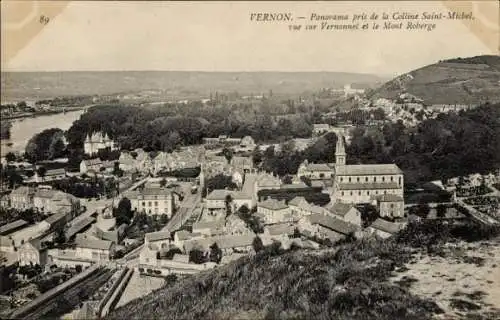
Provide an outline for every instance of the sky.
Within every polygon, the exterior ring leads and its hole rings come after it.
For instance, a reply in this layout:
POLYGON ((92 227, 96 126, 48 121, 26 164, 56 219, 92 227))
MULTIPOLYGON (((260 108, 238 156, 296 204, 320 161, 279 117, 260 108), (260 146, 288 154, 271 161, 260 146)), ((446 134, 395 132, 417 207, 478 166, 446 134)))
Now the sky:
MULTIPOLYGON (((287 23, 250 21, 251 13, 281 12, 309 18, 311 14, 340 14, 396 12, 439 12, 448 10, 439 1, 405 2, 282 2, 209 2, 128 2, 73 1, 8 61, 2 61, 3 71, 52 71, 151 70, 202 71, 328 71, 366 73, 384 75, 400 74, 444 59, 496 53, 459 21, 439 21, 434 31, 316 31, 289 31, 287 23)), ((1 43, 8 47, 10 43, 1 43)))

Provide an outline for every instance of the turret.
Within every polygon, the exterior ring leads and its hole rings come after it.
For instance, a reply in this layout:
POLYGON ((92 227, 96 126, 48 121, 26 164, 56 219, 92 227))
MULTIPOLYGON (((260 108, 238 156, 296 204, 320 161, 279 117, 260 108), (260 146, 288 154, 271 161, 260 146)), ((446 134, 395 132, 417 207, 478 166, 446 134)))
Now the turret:
POLYGON ((346 164, 346 154, 344 144, 344 140, 342 135, 338 135, 335 152, 336 164, 336 166, 342 166, 346 164))

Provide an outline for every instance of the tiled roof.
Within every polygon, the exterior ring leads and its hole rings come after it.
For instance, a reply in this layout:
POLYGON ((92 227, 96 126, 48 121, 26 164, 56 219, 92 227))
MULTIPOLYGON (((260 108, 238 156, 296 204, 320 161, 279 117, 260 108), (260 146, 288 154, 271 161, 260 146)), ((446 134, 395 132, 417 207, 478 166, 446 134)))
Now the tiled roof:
POLYGON ((45 175, 46 177, 51 176, 60 175, 64 175, 66 172, 64 168, 59 168, 61 169, 51 169, 46 171, 45 175))
POLYGON ((206 229, 215 229, 222 228, 224 225, 224 219, 217 219, 219 220, 209 221, 200 221, 193 223, 192 228, 193 230, 206 229))
POLYGON ((4 236, 0 236, 0 246, 3 247, 9 247, 14 246, 13 244, 14 240, 8 237, 4 236))
POLYGON ((301 182, 300 183, 294 184, 284 184, 280 186, 280 189, 295 189, 308 188, 308 187, 305 183, 301 182))
POLYGON ((317 164, 313 163, 306 166, 306 169, 310 171, 332 171, 333 173, 333 168, 332 168, 326 164, 317 164))
POLYGON ((316 130, 329 130, 330 126, 329 124, 313 124, 313 128, 316 130))
POLYGON ((93 166, 100 165, 102 164, 102 160, 99 158, 94 159, 84 160, 85 165, 88 166, 93 166))
POLYGON ((397 183, 393 182, 387 182, 383 183, 340 183, 339 186, 338 190, 372 190, 391 189, 400 189, 400 188, 397 183))
POLYGON ((334 218, 323 214, 314 214, 307 217, 312 224, 318 224, 324 227, 334 231, 345 235, 349 234, 358 230, 357 226, 354 225, 339 219, 334 218))
POLYGON ((110 250, 112 246, 112 241, 93 239, 89 238, 85 236, 81 236, 80 238, 78 235, 75 241, 77 247, 84 248, 93 249, 106 250, 110 250))
POLYGON ((400 231, 401 227, 399 224, 394 223, 378 218, 370 225, 370 227, 392 234, 394 234, 400 231))
POLYGON ((66 218, 66 214, 62 212, 60 213, 53 214, 44 220, 46 222, 51 225, 66 218))
POLYGON ((0 235, 4 235, 7 234, 13 230, 24 226, 28 224, 29 223, 24 220, 23 220, 20 219, 15 221, 4 225, 0 227, 0 235))
POLYGON ((159 231, 157 232, 146 233, 145 235, 145 239, 150 242, 165 240, 170 239, 171 235, 169 231, 159 231))
POLYGON ((140 190, 140 194, 145 196, 156 195, 168 195, 171 193, 170 190, 162 188, 144 188, 141 192, 140 190))
POLYGON ((91 217, 87 217, 85 218, 80 220, 76 223, 75 223, 65 231, 66 238, 70 238, 76 234, 87 226, 95 222, 96 220, 95 218, 91 217))
POLYGON ((269 235, 281 235, 285 234, 287 235, 291 235, 293 234, 295 230, 295 226, 287 223, 283 224, 280 224, 270 225, 265 228, 268 230, 269 235))
POLYGON ((174 254, 173 258, 172 256, 172 261, 178 262, 181 263, 189 263, 189 255, 183 254, 174 254))
POLYGON ((188 231, 184 230, 181 230, 176 232, 178 239, 182 241, 185 240, 190 239, 190 233, 188 231))
POLYGON ((255 237, 255 234, 251 233, 252 234, 239 235, 235 235, 225 236, 213 238, 219 247, 220 249, 235 248, 242 247, 251 246, 255 237))
POLYGON ((383 194, 385 195, 381 195, 375 196, 375 199, 382 202, 401 202, 405 200, 401 197, 402 196, 391 194, 383 194))
POLYGON ((283 210, 288 208, 288 206, 283 202, 273 199, 268 199, 268 200, 258 203, 258 206, 261 207, 271 210, 283 210))
POLYGON ((332 213, 336 214, 336 215, 344 217, 354 206, 350 204, 340 203, 331 203, 326 206, 326 209, 332 213))
POLYGON ((340 176, 343 175, 386 175, 403 174, 402 170, 395 164, 360 164, 358 165, 348 165, 338 166, 336 169, 336 175, 340 176))
POLYGON ((298 196, 289 201, 288 205, 299 207, 304 206, 308 206, 309 204, 305 198, 301 196, 298 196))
POLYGON ((44 198, 51 199, 56 195, 56 191, 54 190, 37 190, 34 195, 34 197, 40 198, 44 198))
POLYGON ((34 189, 29 187, 23 186, 22 186, 18 188, 13 190, 11 193, 12 196, 19 195, 26 196, 24 195, 32 194, 34 193, 34 189))
POLYGON ((217 190, 213 190, 206 198, 208 200, 225 200, 227 195, 231 195, 233 193, 229 190, 221 189, 215 189, 217 190))

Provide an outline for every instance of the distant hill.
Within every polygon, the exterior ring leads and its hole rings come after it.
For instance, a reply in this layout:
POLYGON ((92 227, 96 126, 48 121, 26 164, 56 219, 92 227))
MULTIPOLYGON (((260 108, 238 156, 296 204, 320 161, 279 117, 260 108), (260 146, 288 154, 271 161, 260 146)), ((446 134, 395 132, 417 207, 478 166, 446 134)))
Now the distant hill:
POLYGON ((291 93, 298 94, 310 90, 314 91, 327 87, 331 88, 335 87, 340 88, 347 84, 352 84, 356 87, 373 88, 378 86, 388 80, 374 75, 337 72, 201 72, 167 71, 103 71, 101 72, 3 72, 1 79, 2 101, 31 100, 59 96, 128 93, 133 93, 146 90, 164 90, 171 94, 179 95, 188 94, 198 94, 206 96, 215 91, 224 92, 237 91, 241 94, 253 94, 268 93, 270 89, 275 93, 291 93))
POLYGON ((423 99, 425 104, 479 104, 487 101, 494 102, 500 101, 500 56, 486 55, 468 58, 459 58, 442 61, 410 72, 397 77, 370 93, 370 98, 380 98, 395 99, 402 93, 409 93, 423 99))

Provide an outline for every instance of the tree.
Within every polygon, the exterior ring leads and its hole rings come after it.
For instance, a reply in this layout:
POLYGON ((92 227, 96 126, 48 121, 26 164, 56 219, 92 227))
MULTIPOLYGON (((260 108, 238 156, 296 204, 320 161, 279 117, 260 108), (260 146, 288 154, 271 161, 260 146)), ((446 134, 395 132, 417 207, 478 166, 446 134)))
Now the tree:
POLYGON ((209 261, 217 263, 221 263, 220 262, 222 258, 222 251, 217 244, 218 243, 214 243, 211 247, 210 245, 209 261))
POLYGON ((130 200, 126 197, 125 197, 120 200, 120 201, 116 210, 116 225, 120 225, 124 223, 129 224, 131 219, 133 216, 130 200))
POLYGON ((192 249, 189 253, 189 262, 192 262, 197 264, 201 264, 206 262, 206 257, 203 251, 199 249, 192 249))
POLYGON ((231 207, 232 200, 233 200, 231 195, 229 194, 227 194, 225 198, 226 213, 226 217, 227 216, 231 215, 232 212, 231 207))
POLYGON ((41 178, 43 178, 45 176, 46 172, 47 171, 45 167, 41 166, 37 169, 37 175, 41 178))
POLYGON ((222 152, 224 156, 228 162, 229 163, 231 163, 231 161, 233 157, 233 150, 229 148, 225 147, 222 151, 222 152))
POLYGON ((12 162, 16 161, 16 157, 14 153, 12 152, 8 152, 5 157, 6 161, 8 162, 12 162))
POLYGON ((436 213, 437 217, 441 218, 445 218, 446 216, 447 209, 445 205, 441 204, 438 204, 436 208, 436 213))
POLYGON ((162 187, 162 188, 166 186, 167 182, 166 178, 162 178, 162 180, 160 182, 160 187, 162 187))
POLYGON ((420 217, 424 219, 426 219, 430 211, 430 206, 426 203, 422 203, 424 204, 419 204, 417 207, 415 214, 420 217))
POLYGON ((56 236, 54 240, 56 243, 60 244, 60 245, 65 243, 66 242, 66 238, 64 230, 64 228, 58 228, 56 232, 56 236))
POLYGON ((255 252, 259 252, 263 250, 264 248, 263 242, 262 242, 261 238, 257 236, 258 237, 255 237, 252 243, 253 248, 255 252))

